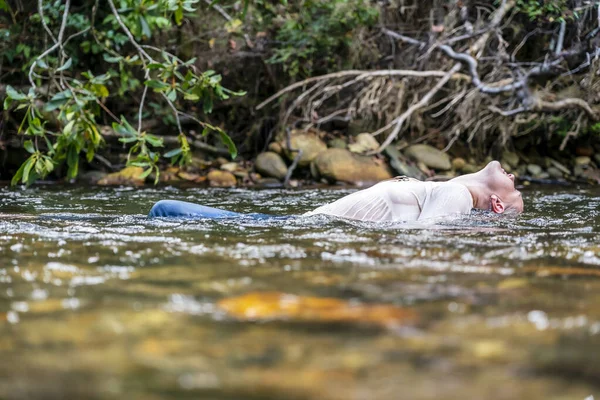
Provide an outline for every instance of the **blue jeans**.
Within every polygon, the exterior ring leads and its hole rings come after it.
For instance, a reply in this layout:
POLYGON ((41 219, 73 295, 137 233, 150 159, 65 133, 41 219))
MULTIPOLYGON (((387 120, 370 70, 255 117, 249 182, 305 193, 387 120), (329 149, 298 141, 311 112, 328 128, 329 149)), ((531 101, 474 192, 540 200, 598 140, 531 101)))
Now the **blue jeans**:
POLYGON ((149 218, 159 217, 166 218, 200 218, 215 219, 224 218, 249 217, 259 219, 288 218, 286 217, 280 217, 264 214, 253 213, 249 214, 238 213, 221 209, 210 207, 188 202, 173 200, 160 200, 153 206, 148 215, 149 218))

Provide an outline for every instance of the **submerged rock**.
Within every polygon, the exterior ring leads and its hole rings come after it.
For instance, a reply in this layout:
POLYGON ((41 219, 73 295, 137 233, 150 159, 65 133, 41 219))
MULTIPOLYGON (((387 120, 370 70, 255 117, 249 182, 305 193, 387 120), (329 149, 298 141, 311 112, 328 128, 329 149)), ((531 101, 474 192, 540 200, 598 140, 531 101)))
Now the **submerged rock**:
POLYGON ((219 187, 232 187, 237 185, 237 180, 235 176, 231 172, 219 170, 213 170, 208 173, 207 178, 209 182, 210 186, 219 187))
POLYGON ((391 178, 392 175, 384 163, 371 157, 357 155, 345 149, 328 149, 320 154, 315 160, 314 167, 318 176, 333 182, 338 181, 359 184, 369 182, 375 182, 391 178))
POLYGON ((301 296, 278 292, 252 292, 241 296, 223 299, 218 302, 218 307, 231 317, 244 321, 258 321, 281 320, 312 323, 316 322, 327 323, 358 323, 383 326, 384 327, 396 327, 416 322, 417 314, 413 310, 392 305, 382 304, 364 304, 349 302, 341 299, 301 296))
POLYGON ((258 155, 255 162, 255 167, 258 172, 264 176, 277 178, 281 180, 285 177, 288 169, 285 163, 278 153, 268 151, 270 152, 265 152, 258 155))
POLYGON ((140 177, 145 170, 141 167, 126 167, 120 171, 106 175, 106 176, 98 181, 98 185, 134 185, 136 186, 144 184, 144 178, 140 177))
MULTIPOLYGON (((292 149, 297 150, 302 150, 302 154, 299 160, 298 165, 301 167, 309 166, 310 164, 319 154, 327 149, 327 145, 317 136, 317 134, 311 131, 307 132, 296 130, 291 132, 290 144, 292 149)), ((298 153, 297 151, 290 151, 283 145, 284 152, 289 160, 292 162, 298 153)))
POLYGON ((348 149, 352 152, 362 154, 379 149, 379 143, 371 134, 367 133, 362 133, 357 135, 355 139, 355 143, 348 145, 348 149))
POLYGON ((446 154, 432 146, 423 144, 411 145, 405 150, 405 154, 416 161, 421 162, 430 168, 438 170, 450 170, 452 166, 451 164, 450 157, 446 154))

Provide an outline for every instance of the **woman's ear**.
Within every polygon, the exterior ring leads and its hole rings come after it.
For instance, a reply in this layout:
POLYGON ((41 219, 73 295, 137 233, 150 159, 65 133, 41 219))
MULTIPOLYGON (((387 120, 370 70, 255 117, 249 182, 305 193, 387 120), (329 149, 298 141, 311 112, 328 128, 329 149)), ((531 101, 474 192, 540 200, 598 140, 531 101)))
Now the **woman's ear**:
POLYGON ((495 213, 501 214, 505 211, 505 207, 502 201, 496 195, 492 195, 490 196, 491 210, 495 213))

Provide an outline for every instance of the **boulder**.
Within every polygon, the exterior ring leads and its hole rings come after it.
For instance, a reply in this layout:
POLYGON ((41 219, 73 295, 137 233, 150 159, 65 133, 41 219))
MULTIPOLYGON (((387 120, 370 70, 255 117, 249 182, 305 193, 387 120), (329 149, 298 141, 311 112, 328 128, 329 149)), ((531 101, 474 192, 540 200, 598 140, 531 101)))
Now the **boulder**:
POLYGON ((401 154, 396 148, 391 146, 387 146, 383 152, 389 157, 390 161, 390 165, 394 173, 398 175, 411 177, 417 179, 422 180, 426 179, 426 175, 421 172, 418 167, 410 165, 403 160, 403 156, 401 154))
MULTIPOLYGON (((292 149, 297 150, 302 150, 302 154, 299 160, 298 165, 301 167, 309 166, 310 164, 319 154, 327 149, 327 145, 312 131, 306 132, 298 130, 292 130, 290 138, 290 144, 292 149)), ((289 151, 285 145, 283 148, 287 158, 291 161, 296 157, 298 151, 289 151)))
POLYGON ((461 172, 465 174, 468 174, 477 172, 481 169, 475 165, 467 163, 462 169, 461 172))
POLYGON ((269 144, 268 149, 270 151, 278 154, 282 154, 283 150, 281 144, 280 144, 276 142, 273 142, 269 144))
POLYGON ((554 178, 559 179, 563 178, 563 172, 557 168, 553 166, 552 166, 548 168, 547 171, 550 177, 554 178))
POLYGON ((463 158, 457 157, 459 158, 454 158, 452 161, 452 168, 458 171, 460 171, 464 168, 467 163, 466 162, 463 158))
POLYGON ((210 186, 217 187, 232 187, 237 185, 237 181, 235 176, 231 172, 219 170, 213 170, 208 173, 207 178, 209 182, 210 186))
POLYGON ((420 162, 430 168, 438 170, 450 170, 452 166, 451 164, 450 157, 445 153, 429 145, 423 144, 411 145, 404 151, 406 155, 418 162, 420 162))
POLYGON ((591 161, 590 157, 586 156, 579 156, 575 158, 575 165, 580 166, 585 166, 589 165, 591 161))
POLYGON ((77 176, 77 180, 85 183, 92 184, 97 184, 97 183, 108 175, 106 172, 91 170, 90 171, 86 171, 86 172, 77 176))
POLYGON ((285 163, 278 153, 268 151, 270 152, 265 152, 258 155, 255 162, 255 167, 258 172, 262 175, 268 177, 273 177, 282 180, 286 175, 288 169, 285 163))
POLYGON ((140 177, 145 170, 141 167, 127 167, 119 171, 107 175, 98 181, 98 185, 131 185, 138 186, 144 184, 144 178, 140 177))
POLYGON ((508 151, 505 151, 502 155, 501 159, 503 163, 505 163, 509 165, 513 168, 517 167, 519 163, 519 157, 516 153, 508 151))
POLYGON ((355 143, 348 145, 348 149, 352 152, 362 154, 379 149, 379 143, 371 134, 367 133, 362 133, 357 135, 355 139, 355 143))
POLYGON ((314 167, 319 176, 331 182, 339 181, 356 184, 372 183, 391 178, 392 174, 384 163, 371 157, 361 156, 344 149, 329 149, 320 153, 315 160, 314 167))
POLYGON ((551 158, 549 158, 547 159, 550 165, 551 166, 557 169, 563 173, 561 174, 567 175, 567 176, 571 174, 571 171, 561 163, 551 158))
POLYGON ((331 148, 339 148, 344 149, 348 147, 348 146, 345 140, 341 138, 334 138, 328 142, 328 147, 331 148))
POLYGON ((542 174, 543 170, 542 167, 536 164, 528 164, 526 168, 528 173, 532 175, 534 177, 538 177, 542 174))
POLYGON ((225 164, 222 164, 220 167, 221 171, 222 170, 234 173, 236 171, 241 169, 239 165, 237 163, 233 162, 229 162, 225 164))

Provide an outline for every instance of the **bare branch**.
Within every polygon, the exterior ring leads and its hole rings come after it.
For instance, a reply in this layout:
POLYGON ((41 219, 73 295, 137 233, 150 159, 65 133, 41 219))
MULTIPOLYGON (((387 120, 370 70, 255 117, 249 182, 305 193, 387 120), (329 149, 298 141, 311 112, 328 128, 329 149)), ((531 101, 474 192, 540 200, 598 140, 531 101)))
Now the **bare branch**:
MULTIPOLYGON (((306 85, 317 81, 348 77, 357 76, 356 80, 364 80, 372 77, 385 76, 400 76, 423 77, 444 77, 447 73, 443 71, 425 71, 403 70, 365 71, 367 70, 347 70, 309 78, 302 81, 290 85, 271 96, 257 106, 256 109, 259 110, 265 106, 283 95, 306 85)), ((470 79, 467 75, 461 74, 455 74, 450 78, 455 79, 470 79)))
POLYGON ((66 0, 62 21, 58 37, 54 45, 49 48, 36 58, 33 62, 30 68, 29 73, 29 82, 35 91, 36 85, 33 79, 34 69, 38 62, 53 52, 58 48, 62 48, 62 41, 64 34, 65 29, 70 6, 71 0, 66 0))
POLYGON ((395 125, 394 129, 391 133, 376 151, 369 153, 372 154, 382 152, 387 146, 395 140, 401 129, 404 122, 417 110, 425 106, 438 91, 449 81, 453 74, 461 69, 462 65, 459 63, 453 66, 442 79, 439 80, 435 86, 416 103, 412 105, 402 114, 394 120, 395 125))

